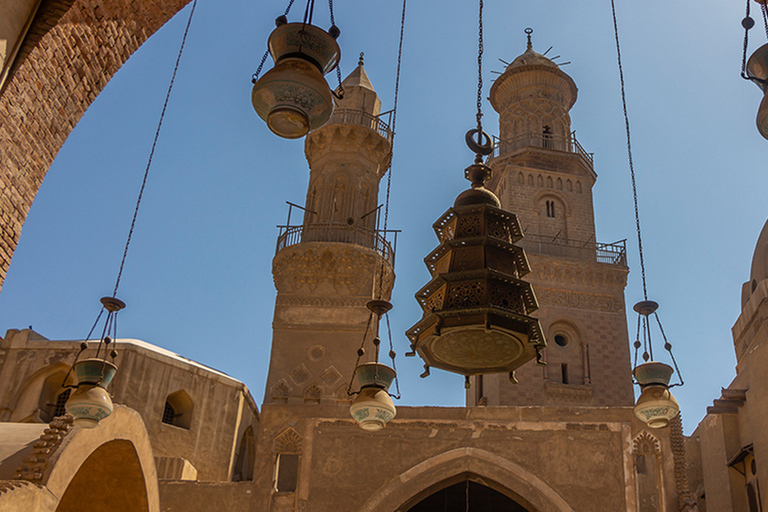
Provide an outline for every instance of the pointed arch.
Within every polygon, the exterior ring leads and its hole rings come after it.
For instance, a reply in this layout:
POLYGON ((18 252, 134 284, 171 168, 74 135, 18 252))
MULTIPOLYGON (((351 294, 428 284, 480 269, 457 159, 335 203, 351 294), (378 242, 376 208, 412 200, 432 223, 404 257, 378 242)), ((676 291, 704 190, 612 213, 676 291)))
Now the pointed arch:
POLYGON ((521 466, 500 456, 478 448, 465 447, 452 450, 425 460, 389 481, 361 507, 360 512, 389 512, 400 509, 405 505, 415 504, 418 500, 428 494, 469 476, 480 481, 505 494, 527 508, 539 512, 573 512, 572 507, 564 500, 560 494, 540 478, 521 466))
POLYGON ((69 373, 71 367, 64 363, 58 362, 41 369, 27 377, 9 406, 12 412, 7 420, 13 422, 22 422, 45 423, 49 422, 53 419, 59 396, 66 391, 63 387, 64 380, 69 374, 68 383, 72 384, 74 379, 73 375, 69 373))
POLYGON ((190 429, 192 422, 194 403, 188 393, 183 390, 179 390, 168 395, 165 402, 162 418, 162 423, 172 425, 186 429, 190 429))

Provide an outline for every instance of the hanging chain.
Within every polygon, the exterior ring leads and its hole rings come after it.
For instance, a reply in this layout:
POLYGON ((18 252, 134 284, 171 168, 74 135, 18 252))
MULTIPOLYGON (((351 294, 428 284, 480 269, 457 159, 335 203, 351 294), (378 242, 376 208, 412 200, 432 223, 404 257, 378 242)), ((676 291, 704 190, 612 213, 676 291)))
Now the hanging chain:
POLYGON ((748 35, 749 31, 754 25, 754 20, 750 16, 750 0, 746 0, 746 12, 745 17, 742 21, 742 25, 745 30, 743 45, 743 52, 741 74, 742 78, 750 80, 750 78, 746 72, 747 53, 748 47, 748 35))
POLYGON ((478 135, 478 139, 482 144, 482 115, 482 89, 483 85, 482 70, 482 59, 484 51, 483 32, 483 0, 479 0, 478 31, 478 55, 477 59, 478 69, 477 108, 477 112, 476 116, 478 135))
POLYGON ((129 247, 135 227, 136 221, 146 184, 160 132, 180 62, 196 6, 198 0, 193 0, 191 9, 175 64, 170 83, 166 95, 157 127, 140 189, 134 211, 127 239, 123 253, 112 297, 116 297, 124 267, 129 247))
POLYGON ((394 398, 399 399, 401 398, 401 395, 399 386, 399 382, 397 378, 396 358, 396 354, 394 350, 391 331, 391 327, 390 322, 389 315, 387 312, 386 317, 387 330, 390 350, 389 352, 389 356, 392 362, 392 367, 395 372, 396 395, 393 395, 394 398))
MULTIPOLYGON (((260 75, 267 58, 269 54, 268 48, 263 55, 258 66, 256 72, 252 76, 252 83, 256 83, 260 75)), ((287 17, 295 0, 290 0, 284 12, 283 16, 287 17)))
POLYGON ((635 350, 634 353, 634 362, 633 367, 637 367, 637 362, 640 346, 641 348, 640 335, 641 319, 641 315, 638 314, 637 326, 636 333, 636 339, 633 346, 635 350))
POLYGON ((625 86, 621 56, 619 36, 615 5, 615 0, 611 0, 612 13, 617 54, 618 68, 619 72, 622 104, 626 131, 627 150, 633 195, 635 220, 638 243, 639 259, 641 270, 643 293, 644 300, 647 300, 647 289, 642 240, 639 212, 636 181, 632 153, 629 121, 626 101, 625 86))
POLYGON ((672 351, 672 345, 668 341, 664 331, 657 313, 654 312, 659 328, 665 343, 664 347, 670 355, 672 361, 679 380, 681 382, 668 386, 671 387, 678 386, 682 386, 684 383, 683 379, 678 367, 676 360, 672 351))
MULTIPOLYGON (((336 67, 336 72, 338 84, 338 88, 339 92, 336 96, 340 99, 342 99, 344 95, 344 92, 342 84, 342 79, 341 64, 340 60, 336 67)), ((329 0, 329 7, 331 27, 336 27, 333 9, 333 0, 329 0)))

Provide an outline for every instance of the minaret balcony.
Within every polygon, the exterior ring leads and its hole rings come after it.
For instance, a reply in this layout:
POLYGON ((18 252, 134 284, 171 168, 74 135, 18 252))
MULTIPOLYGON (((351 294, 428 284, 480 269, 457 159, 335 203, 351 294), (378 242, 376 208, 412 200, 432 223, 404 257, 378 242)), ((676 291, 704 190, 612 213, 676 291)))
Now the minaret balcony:
POLYGON ((581 261, 594 262, 622 267, 627 267, 626 240, 610 243, 600 243, 589 241, 562 240, 549 236, 526 234, 518 244, 529 254, 538 254, 581 261))
POLYGON ((574 132, 565 137, 544 133, 536 133, 530 132, 521 134, 510 139, 502 140, 494 136, 494 151, 491 157, 492 159, 530 147, 563 152, 577 155, 583 159, 585 164, 592 170, 594 162, 593 153, 586 152, 576 138, 574 132))
POLYGON ((393 139, 394 133, 390 128, 390 123, 384 121, 382 118, 387 115, 391 118, 392 111, 387 112, 377 115, 361 110, 349 109, 340 109, 336 108, 330 118, 328 124, 349 124, 363 126, 372 130, 384 138, 391 144, 393 139))
POLYGON ((358 226, 344 223, 332 223, 328 224, 315 224, 292 226, 279 226, 280 232, 277 241, 276 254, 288 247, 302 243, 317 242, 354 244, 374 250, 394 267, 395 252, 398 230, 373 230, 358 226), (388 236, 393 237, 393 244, 388 240, 388 236))

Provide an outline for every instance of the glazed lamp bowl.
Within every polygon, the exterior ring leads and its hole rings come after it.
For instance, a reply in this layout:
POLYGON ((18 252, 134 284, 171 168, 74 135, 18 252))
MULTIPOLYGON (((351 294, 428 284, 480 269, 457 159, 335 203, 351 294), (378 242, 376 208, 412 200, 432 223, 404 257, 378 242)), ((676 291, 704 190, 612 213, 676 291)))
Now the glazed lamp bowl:
POLYGON ((756 50, 747 61, 746 70, 749 77, 757 80, 752 80, 763 90, 767 89, 765 81, 768 80, 768 42, 756 50))
POLYGON ((74 364, 74 370, 77 377, 77 381, 78 385, 83 384, 89 384, 98 385, 106 388, 111 382, 117 371, 117 367, 113 364, 101 359, 91 358, 79 361, 74 364))
POLYGON ((313 25, 301 23, 287 23, 279 26, 271 33, 268 42, 269 51, 275 63, 279 63, 283 59, 299 56, 303 59, 314 64, 323 75, 327 74, 337 66, 340 59, 340 49, 334 38, 327 32, 313 25))
POLYGON ((379 363, 365 363, 358 366, 355 370, 355 376, 360 388, 372 387, 376 387, 381 389, 388 390, 395 377, 395 371, 389 366, 379 363))
POLYGON ((68 414, 72 415, 74 419, 73 424, 83 428, 94 428, 98 426, 100 421, 110 415, 113 411, 113 404, 109 394, 104 388, 98 385, 88 384, 80 384, 68 399, 65 407, 68 414))
POLYGON ((396 409, 391 398, 386 390, 375 387, 368 387, 361 390, 354 400, 350 408, 350 414, 363 430, 374 432, 383 429, 386 424, 396 416, 396 409))
POLYGON ((639 365, 633 370, 633 374, 638 384, 642 386, 654 384, 668 386, 672 375, 674 371, 672 367, 664 363, 655 361, 651 361, 639 365))
POLYGON ((634 408, 634 412, 637 417, 651 428, 663 428, 668 426, 670 421, 679 413, 679 406, 677 401, 665 385, 655 385, 654 384, 643 387, 641 394, 634 408))

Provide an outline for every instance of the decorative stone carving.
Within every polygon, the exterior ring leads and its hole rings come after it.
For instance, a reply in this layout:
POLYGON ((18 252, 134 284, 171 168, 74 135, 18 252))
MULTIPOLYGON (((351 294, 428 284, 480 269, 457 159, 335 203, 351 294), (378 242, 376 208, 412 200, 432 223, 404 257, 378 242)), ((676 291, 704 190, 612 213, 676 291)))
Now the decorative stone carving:
POLYGON ((316 384, 314 383, 307 387, 304 391, 303 395, 305 402, 319 403, 322 397, 322 389, 316 384))
POLYGON ((321 379, 330 387, 336 383, 342 376, 340 372, 336 370, 332 365, 325 370, 321 376, 321 379))
POLYGON ((551 382, 545 382, 545 392, 548 397, 555 400, 559 400, 583 402, 591 402, 593 395, 593 391, 591 385, 574 385, 551 382))
POLYGON ((311 347, 307 350, 307 354, 310 360, 315 361, 319 361, 325 356, 326 350, 324 346, 319 344, 311 347))
POLYGON ((73 427, 73 419, 71 415, 66 415, 54 419, 38 440, 34 442, 32 453, 24 459, 21 465, 14 473, 14 479, 28 481, 37 484, 41 484, 45 470, 47 469, 49 460, 53 454, 73 427))
POLYGON ((624 309, 622 301, 615 297, 577 292, 550 289, 537 286, 536 290, 539 303, 543 306, 552 306, 573 308, 614 313, 622 313, 624 309))
POLYGON ((310 378, 311 374, 303 363, 296 368, 292 371, 290 375, 293 381, 298 385, 310 378))
POLYGON ((302 449, 302 444, 303 438, 297 431, 290 427, 289 427, 275 438, 274 445, 275 452, 280 453, 301 453, 302 449))
POLYGON ((645 430, 643 430, 634 437, 632 444, 634 454, 639 454, 650 453, 657 454, 661 453, 660 441, 654 436, 645 430))
POLYGON ((272 389, 272 399, 286 399, 289 395, 290 391, 290 387, 288 385, 282 378, 272 389))

